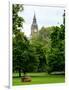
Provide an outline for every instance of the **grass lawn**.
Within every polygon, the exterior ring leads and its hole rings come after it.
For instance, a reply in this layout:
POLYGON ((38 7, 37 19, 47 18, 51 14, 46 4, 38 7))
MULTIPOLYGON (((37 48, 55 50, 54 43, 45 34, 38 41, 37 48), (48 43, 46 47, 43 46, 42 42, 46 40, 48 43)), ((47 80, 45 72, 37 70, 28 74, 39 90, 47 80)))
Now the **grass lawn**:
MULTIPOLYGON (((55 83, 64 83, 65 81, 65 76, 63 75, 50 75, 46 73, 28 73, 29 76, 31 76, 32 80, 31 82, 21 82, 21 78, 16 78, 18 77, 13 78, 13 85, 25 85, 38 84, 42 84, 55 83)), ((13 76, 18 76, 18 73, 14 73, 16 74, 13 74, 13 76)))

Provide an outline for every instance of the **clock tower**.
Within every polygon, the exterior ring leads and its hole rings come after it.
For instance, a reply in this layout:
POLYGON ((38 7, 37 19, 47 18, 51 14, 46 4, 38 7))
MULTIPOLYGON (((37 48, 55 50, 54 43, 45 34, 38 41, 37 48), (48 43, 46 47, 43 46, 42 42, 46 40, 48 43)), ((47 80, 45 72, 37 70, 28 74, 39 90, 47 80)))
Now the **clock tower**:
POLYGON ((33 21, 31 27, 31 35, 32 37, 37 35, 35 34, 38 34, 38 27, 36 19, 35 12, 34 14, 33 21))

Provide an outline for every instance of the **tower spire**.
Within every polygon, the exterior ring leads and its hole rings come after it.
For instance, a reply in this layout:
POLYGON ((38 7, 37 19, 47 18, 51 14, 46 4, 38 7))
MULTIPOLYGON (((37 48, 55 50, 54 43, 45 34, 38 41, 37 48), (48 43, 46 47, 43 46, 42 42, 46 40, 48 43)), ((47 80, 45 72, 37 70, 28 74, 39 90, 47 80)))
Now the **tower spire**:
POLYGON ((36 23, 36 16, 34 11, 33 23, 36 23))
POLYGON ((63 25, 65 25, 65 11, 64 9, 63 18, 63 25))
POLYGON ((33 21, 31 27, 31 36, 35 36, 38 32, 38 27, 36 17, 35 13, 34 11, 33 21))

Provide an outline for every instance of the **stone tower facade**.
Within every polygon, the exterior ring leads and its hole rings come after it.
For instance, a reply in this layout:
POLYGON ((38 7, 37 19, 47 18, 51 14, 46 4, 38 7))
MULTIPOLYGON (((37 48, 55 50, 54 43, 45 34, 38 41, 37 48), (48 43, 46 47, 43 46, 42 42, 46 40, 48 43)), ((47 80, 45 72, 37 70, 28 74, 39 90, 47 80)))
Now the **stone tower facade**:
POLYGON ((32 37, 36 36, 37 33, 38 35, 38 27, 36 19, 35 12, 34 14, 33 21, 31 27, 31 35, 32 37))

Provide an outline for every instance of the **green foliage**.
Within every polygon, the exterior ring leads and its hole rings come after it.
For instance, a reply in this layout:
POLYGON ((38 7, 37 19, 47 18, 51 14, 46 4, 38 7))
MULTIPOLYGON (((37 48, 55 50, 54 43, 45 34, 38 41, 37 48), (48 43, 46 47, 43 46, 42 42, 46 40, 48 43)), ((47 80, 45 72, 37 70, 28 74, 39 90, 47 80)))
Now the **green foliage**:
POLYGON ((48 71, 48 73, 55 71, 64 71, 65 67, 65 54, 64 47, 65 49, 64 45, 65 47, 64 40, 65 37, 64 32, 65 34, 64 30, 64 26, 62 25, 59 26, 61 27, 56 26, 48 27, 47 28, 43 27, 39 30, 39 34, 34 38, 33 37, 31 41, 30 41, 34 47, 35 49, 40 62, 39 61, 38 71, 48 71))
POLYGON ((65 31, 65 27, 62 25, 59 26, 61 27, 56 26, 48 27, 47 28, 43 27, 39 30, 38 34, 35 35, 37 36, 33 38, 33 36, 29 41, 28 38, 23 34, 25 33, 21 31, 23 27, 24 20, 23 18, 19 16, 19 14, 23 9, 23 5, 21 4, 13 4, 12 12, 12 16, 13 36, 12 34, 13 42, 13 71, 15 71, 19 72, 20 75, 22 71, 24 74, 28 72, 43 72, 48 71, 48 73, 55 71, 64 71, 65 69, 65 50, 64 52, 65 46, 65 34, 64 36, 65 31))
POLYGON ((21 30, 23 26, 24 19, 23 18, 19 16, 19 11, 20 13, 23 9, 23 5, 19 4, 13 4, 13 17, 12 15, 13 23, 13 38, 12 36, 13 40, 13 71, 15 71, 19 72, 19 76, 21 76, 21 72, 23 72, 25 75, 25 73, 31 71, 29 72, 34 71, 36 71, 39 64, 39 62, 38 57, 37 57, 35 52, 33 48, 30 44, 28 39, 27 38, 24 34, 25 33, 21 32, 21 30))
POLYGON ((37 58, 35 51, 33 50, 31 45, 28 45, 28 49, 25 50, 22 54, 22 60, 23 58, 22 63, 23 70, 26 74, 26 72, 30 72, 37 71, 37 68, 39 64, 38 56, 37 58))
POLYGON ((20 50, 22 47, 20 47, 23 42, 22 43, 23 38, 21 38, 23 34, 24 37, 23 33, 20 33, 20 31, 21 31, 24 20, 23 18, 19 16, 19 11, 20 13, 23 9, 23 5, 21 4, 13 4, 12 7, 12 27, 13 35, 12 33, 13 45, 13 71, 18 70, 19 70, 19 76, 21 76, 21 70, 20 63, 19 59, 21 58, 21 50, 20 50), (20 49, 19 49, 19 48, 20 48, 20 49))
POLYGON ((29 43, 29 42, 22 32, 18 32, 20 33, 17 33, 15 37, 13 39, 13 48, 14 46, 13 51, 13 61, 14 59, 13 63, 14 61, 13 66, 14 68, 13 69, 18 71, 19 70, 23 71, 25 73, 31 71, 29 72, 34 71, 38 70, 37 69, 38 64, 39 66, 39 61, 33 48, 29 43))
POLYGON ((24 50, 27 49, 28 42, 26 38, 22 32, 18 32, 14 38, 13 36, 13 65, 14 69, 19 69, 20 68, 21 70, 21 64, 22 58, 21 60, 22 57, 21 56, 24 50))
POLYGON ((12 22, 13 30, 13 34, 15 34, 21 30, 23 26, 24 19, 23 18, 19 16, 19 11, 20 13, 23 9, 23 5, 21 4, 13 4, 12 7, 12 22))
POLYGON ((65 46, 64 48, 65 45, 64 40, 65 42, 64 38, 65 40, 64 35, 65 37, 64 32, 65 34, 64 30, 64 26, 62 24, 60 27, 56 27, 58 26, 54 27, 54 29, 51 35, 51 47, 50 51, 48 55, 48 59, 47 57, 48 61, 48 71, 49 73, 53 71, 65 71, 65 50, 64 52, 65 48, 64 50, 65 46))
POLYGON ((46 59, 46 54, 47 50, 45 49, 48 49, 49 43, 47 42, 51 41, 49 39, 50 34, 48 30, 46 28, 42 27, 40 31, 39 32, 39 33, 36 37, 31 39, 30 42, 32 44, 36 51, 37 57, 38 55, 39 63, 38 70, 36 71, 43 72, 41 71, 46 71, 47 60, 46 59))

